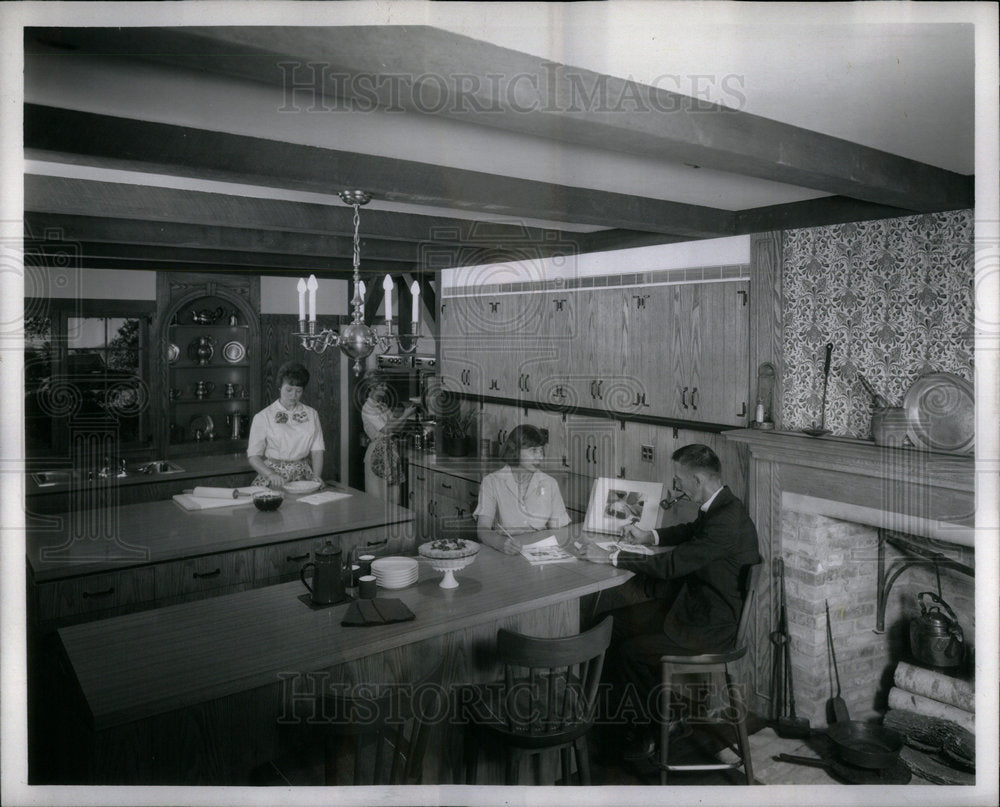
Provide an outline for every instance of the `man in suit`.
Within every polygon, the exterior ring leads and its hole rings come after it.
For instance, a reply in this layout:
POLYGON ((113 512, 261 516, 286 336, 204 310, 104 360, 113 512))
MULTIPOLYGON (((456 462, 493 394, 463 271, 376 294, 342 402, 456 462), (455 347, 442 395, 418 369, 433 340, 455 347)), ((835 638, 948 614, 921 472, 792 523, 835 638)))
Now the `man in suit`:
POLYGON ((700 654, 732 649, 742 608, 743 593, 741 587, 745 568, 760 562, 756 529, 741 501, 722 483, 720 459, 710 447, 694 443, 676 450, 672 456, 675 465, 674 489, 701 506, 696 521, 647 532, 631 525, 623 529, 623 542, 633 545, 671 547, 670 551, 654 554, 629 551, 626 547, 609 553, 594 545, 587 548, 587 559, 610 564, 671 584, 668 595, 613 611, 615 632, 609 655, 608 675, 619 688, 625 702, 644 707, 639 729, 626 738, 625 758, 637 760, 651 756, 655 748, 653 728, 648 724, 651 695, 659 683, 659 658, 665 654, 700 654))

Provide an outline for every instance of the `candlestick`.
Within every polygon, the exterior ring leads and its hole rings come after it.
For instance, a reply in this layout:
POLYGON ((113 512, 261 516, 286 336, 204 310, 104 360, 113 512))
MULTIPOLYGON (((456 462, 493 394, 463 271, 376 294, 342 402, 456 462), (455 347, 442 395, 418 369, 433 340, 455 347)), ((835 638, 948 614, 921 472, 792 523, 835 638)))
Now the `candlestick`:
POLYGON ((420 292, 419 285, 415 279, 411 285, 410 289, 412 297, 412 326, 411 330, 414 335, 418 332, 419 314, 419 296, 420 292))
POLYGON ((382 283, 385 297, 385 316, 387 324, 391 324, 393 318, 392 301, 392 297, 393 283, 390 275, 386 274, 382 283))
POLYGON ((300 278, 297 285, 298 297, 298 319, 300 323, 305 321, 306 317, 306 308, 305 297, 307 288, 305 279, 300 278))
POLYGON ((308 295, 308 307, 309 319, 312 323, 316 321, 316 294, 318 287, 318 282, 315 275, 310 275, 307 283, 308 295))

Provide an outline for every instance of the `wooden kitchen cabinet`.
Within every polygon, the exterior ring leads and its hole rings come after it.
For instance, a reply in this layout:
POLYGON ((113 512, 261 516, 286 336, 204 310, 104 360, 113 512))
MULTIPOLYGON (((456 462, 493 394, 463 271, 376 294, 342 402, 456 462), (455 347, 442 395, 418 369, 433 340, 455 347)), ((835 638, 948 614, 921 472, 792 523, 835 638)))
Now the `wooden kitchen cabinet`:
POLYGON ((409 470, 410 493, 408 506, 415 514, 415 531, 422 542, 448 537, 474 537, 476 528, 473 513, 478 502, 479 488, 479 478, 469 479, 436 471, 410 463, 409 470))
POLYGON ((253 550, 247 550, 208 555, 154 565, 156 599, 164 604, 199 598, 220 593, 229 593, 249 587, 253 583, 254 565, 253 550))
POLYGON ((442 303, 442 372, 447 389, 505 399, 515 405, 526 402, 601 411, 613 417, 647 416, 742 427, 749 420, 749 280, 717 282, 700 282, 449 298, 442 303))
POLYGON ((254 277, 179 273, 157 273, 157 314, 153 330, 157 335, 151 401, 160 414, 157 438, 165 456, 228 453, 246 449, 250 419, 261 408, 259 279, 254 277))
POLYGON ((102 574, 90 575, 47 583, 36 584, 33 612, 39 622, 49 624, 55 623, 62 624, 116 614, 127 608, 155 600, 155 588, 153 570, 147 567, 102 574))

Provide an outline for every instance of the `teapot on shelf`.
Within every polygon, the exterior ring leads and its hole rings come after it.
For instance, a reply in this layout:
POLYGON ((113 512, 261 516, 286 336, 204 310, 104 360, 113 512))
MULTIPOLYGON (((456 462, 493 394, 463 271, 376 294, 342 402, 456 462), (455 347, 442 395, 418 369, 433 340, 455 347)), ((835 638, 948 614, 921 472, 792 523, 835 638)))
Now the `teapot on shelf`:
POLYGON ((201 324, 205 325, 212 324, 217 320, 224 316, 226 312, 220 305, 213 311, 206 309, 191 312, 192 321, 197 324, 201 324))

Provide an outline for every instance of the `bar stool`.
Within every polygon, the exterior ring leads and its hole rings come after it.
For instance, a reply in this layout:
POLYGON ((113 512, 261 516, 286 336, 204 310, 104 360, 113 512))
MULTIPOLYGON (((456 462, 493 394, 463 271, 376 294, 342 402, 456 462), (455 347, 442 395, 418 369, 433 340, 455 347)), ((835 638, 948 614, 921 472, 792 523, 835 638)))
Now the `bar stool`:
POLYGON ((660 660, 661 670, 662 696, 666 701, 662 713, 665 718, 669 715, 669 700, 673 675, 703 674, 707 676, 711 691, 726 692, 728 710, 735 711, 734 719, 729 719, 725 716, 700 718, 699 722, 734 725, 738 747, 732 749, 739 758, 736 762, 674 765, 668 763, 669 737, 669 719, 662 720, 658 763, 661 785, 667 785, 669 772, 689 770, 715 770, 744 768, 747 786, 754 784, 750 746, 746 726, 746 705, 741 691, 743 684, 733 683, 730 665, 745 655, 747 650, 747 631, 753 613, 761 564, 756 564, 742 569, 744 598, 734 649, 720 653, 692 655, 663 655, 660 660))
POLYGON ((546 750, 559 749, 563 783, 569 782, 571 767, 571 754, 575 755, 577 768, 582 786, 591 784, 587 737, 595 719, 596 699, 605 653, 611 641, 613 618, 609 616, 594 628, 578 635, 561 638, 538 638, 502 629, 497 634, 497 652, 504 669, 504 680, 495 686, 485 685, 469 688, 476 694, 466 710, 467 728, 474 735, 466 745, 466 782, 475 785, 478 759, 477 740, 492 739, 502 746, 506 758, 505 783, 515 785, 522 756, 533 756, 540 765, 539 755, 546 750))

